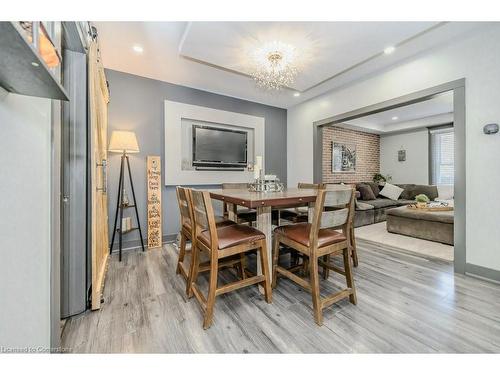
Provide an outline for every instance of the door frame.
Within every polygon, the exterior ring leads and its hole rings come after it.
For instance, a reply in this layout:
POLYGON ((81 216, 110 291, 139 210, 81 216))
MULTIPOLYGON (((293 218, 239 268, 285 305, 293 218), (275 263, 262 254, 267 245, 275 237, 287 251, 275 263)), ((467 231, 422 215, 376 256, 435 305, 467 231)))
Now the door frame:
POLYGON ((313 179, 316 184, 322 181, 323 130, 326 126, 330 126, 369 115, 428 100, 444 92, 453 91, 455 140, 454 151, 455 155, 454 208, 454 271, 461 274, 465 274, 466 262, 466 110, 465 95, 466 79, 462 78, 392 99, 320 120, 313 123, 313 179))

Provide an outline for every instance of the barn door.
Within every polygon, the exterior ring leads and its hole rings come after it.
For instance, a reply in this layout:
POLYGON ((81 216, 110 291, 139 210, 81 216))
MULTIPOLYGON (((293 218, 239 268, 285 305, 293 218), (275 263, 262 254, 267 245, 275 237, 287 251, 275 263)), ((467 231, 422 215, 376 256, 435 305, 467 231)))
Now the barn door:
POLYGON ((92 310, 100 309, 101 297, 105 276, 108 257, 108 224, 106 182, 107 146, 107 127, 109 95, 104 69, 100 59, 97 42, 92 41, 89 51, 89 105, 90 119, 91 195, 91 245, 92 287, 91 306, 92 310))

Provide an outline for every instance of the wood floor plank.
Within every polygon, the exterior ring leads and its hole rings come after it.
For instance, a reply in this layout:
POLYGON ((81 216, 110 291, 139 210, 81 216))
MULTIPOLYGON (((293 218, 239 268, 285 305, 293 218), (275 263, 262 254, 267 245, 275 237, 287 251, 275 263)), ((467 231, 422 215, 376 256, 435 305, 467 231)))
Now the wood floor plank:
MULTIPOLYGON (((162 249, 124 252, 121 263, 114 254, 110 259, 109 270, 103 294, 105 302, 99 311, 85 313, 68 319, 63 332, 62 345, 76 353, 402 353, 455 353, 500 352, 500 285, 466 276, 453 274, 453 264, 430 258, 425 258, 361 242, 357 244, 360 264, 354 271, 355 285, 357 289, 358 305, 353 305, 344 299, 324 310, 324 324, 321 328, 314 324, 311 295, 292 281, 280 278, 277 287, 273 292, 273 304, 267 304, 255 285, 216 297, 214 323, 210 329, 203 331, 201 310, 196 300, 185 297, 185 280, 175 272, 178 249, 172 245, 165 245, 162 249)), ((330 273, 330 279, 320 282, 322 296, 333 294, 346 286, 340 274, 330 273)), ((232 268, 220 271, 219 286, 235 281, 237 275, 232 268)), ((206 294, 207 274, 200 276, 201 291, 206 294)), ((250 270, 256 272, 255 256, 250 256, 247 263, 250 270)), ((288 254, 280 262, 289 262, 288 254)))

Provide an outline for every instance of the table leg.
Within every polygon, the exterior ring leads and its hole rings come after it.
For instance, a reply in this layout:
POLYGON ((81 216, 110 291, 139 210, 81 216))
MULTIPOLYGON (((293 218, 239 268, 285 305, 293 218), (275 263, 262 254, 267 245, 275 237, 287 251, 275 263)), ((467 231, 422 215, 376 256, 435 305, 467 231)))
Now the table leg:
POLYGON ((238 222, 237 215, 237 207, 235 204, 231 203, 227 203, 228 219, 233 221, 237 223, 238 222))
MULTIPOLYGON (((271 207, 257 207, 257 229, 264 233, 266 237, 267 252, 268 258, 269 270, 272 270, 272 226, 271 207)), ((257 252, 257 273, 258 275, 262 274, 262 271, 260 263, 260 252, 257 252)), ((264 295, 264 288, 259 284, 259 291, 264 295)))

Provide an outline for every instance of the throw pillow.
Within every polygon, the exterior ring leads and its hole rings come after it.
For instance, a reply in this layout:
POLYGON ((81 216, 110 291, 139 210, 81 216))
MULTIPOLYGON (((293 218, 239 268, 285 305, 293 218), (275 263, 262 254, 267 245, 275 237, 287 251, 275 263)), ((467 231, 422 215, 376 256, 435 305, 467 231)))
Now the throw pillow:
POLYGON ((376 198, 379 195, 380 191, 379 185, 378 182, 367 182, 366 184, 370 186, 372 191, 376 198))
POLYGON ((363 200, 375 200, 376 198, 370 186, 366 184, 359 184, 358 187, 359 192, 360 191, 362 201, 363 200))
POLYGON ((399 197, 404 190, 404 189, 401 188, 397 186, 387 183, 383 186, 385 187, 380 191, 380 195, 381 195, 393 200, 398 200, 399 197))

